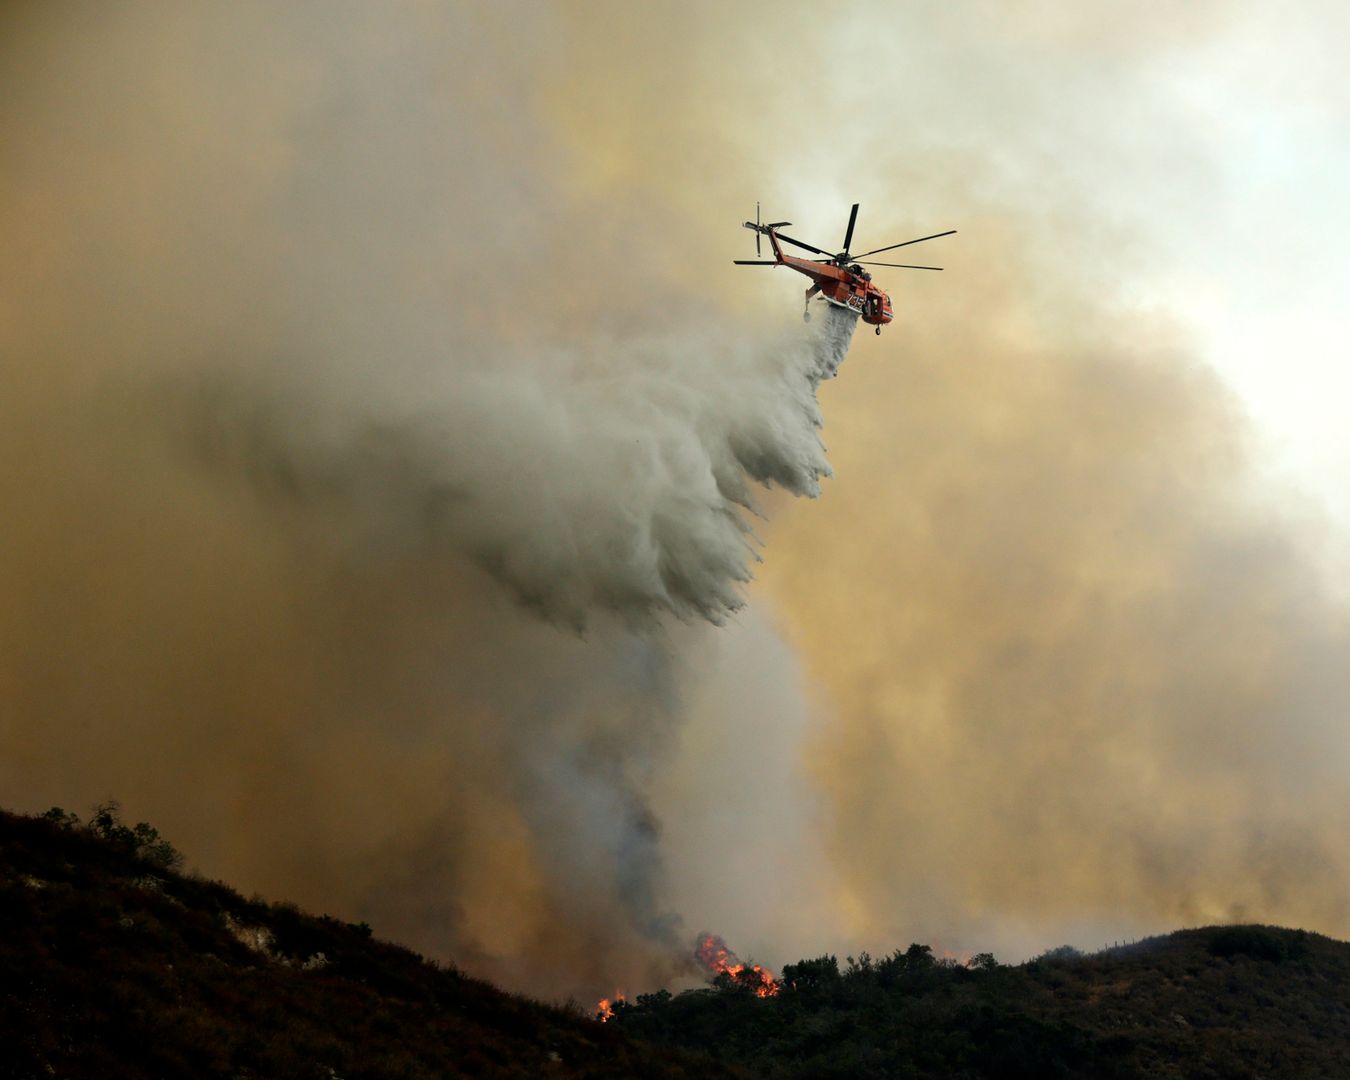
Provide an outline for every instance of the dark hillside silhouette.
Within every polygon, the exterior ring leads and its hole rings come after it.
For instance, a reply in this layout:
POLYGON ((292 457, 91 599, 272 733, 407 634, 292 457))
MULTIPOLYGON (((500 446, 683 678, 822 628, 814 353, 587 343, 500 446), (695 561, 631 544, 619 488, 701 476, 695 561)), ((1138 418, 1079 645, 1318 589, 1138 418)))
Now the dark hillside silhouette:
POLYGON ((37 819, 0 812, 0 1080, 112 1080, 192 1078, 350 1080, 523 1076, 659 1077, 740 1075, 688 1053, 644 1045, 584 1015, 514 996, 373 937, 368 926, 304 914, 291 905, 247 900, 226 886, 179 874, 179 854, 147 824, 127 827, 112 804, 97 807, 87 823, 59 810, 37 819))
POLYGON ((760 1075, 788 1077, 1097 1078, 1342 1078, 1350 1076, 1350 945, 1301 931, 1261 926, 1229 926, 1182 931, 1089 956, 1064 946, 1017 967, 1000 966, 990 954, 978 954, 966 965, 934 959, 928 947, 917 944, 879 960, 864 955, 841 966, 831 955, 784 966, 781 994, 764 1000, 734 990, 646 996, 616 1011, 615 1022, 626 1031, 675 1046, 707 1048, 727 1060, 749 1065, 760 1075))
POLYGON ((706 989, 673 994, 662 989, 616 1005, 611 1023, 511 995, 374 937, 369 926, 303 914, 293 906, 245 899, 226 886, 179 873, 182 857, 151 825, 126 826, 112 803, 82 820, 57 809, 40 819, 0 813, 0 1080, 147 1078, 363 1080, 462 1076, 713 1077, 1155 1078, 1343 1078, 1350 1075, 1350 945, 1302 931, 1238 925, 1189 930, 1088 956, 1064 946, 1013 968, 984 953, 959 966, 918 943, 883 958, 823 956, 784 966, 776 993, 761 997, 762 981, 722 977, 706 989))

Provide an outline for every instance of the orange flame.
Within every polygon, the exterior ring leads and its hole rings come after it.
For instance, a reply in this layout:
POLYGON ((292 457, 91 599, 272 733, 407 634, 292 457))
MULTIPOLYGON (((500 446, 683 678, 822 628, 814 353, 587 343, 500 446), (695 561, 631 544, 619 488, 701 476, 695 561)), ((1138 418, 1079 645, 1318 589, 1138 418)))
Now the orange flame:
MULTIPOLYGON (((719 935, 707 933, 701 936, 694 951, 694 957, 712 980, 725 974, 738 986, 752 990, 756 997, 765 999, 780 994, 781 985, 770 970, 758 964, 747 964, 741 961, 719 935)), ((626 1002, 625 993, 616 990, 612 998, 601 998, 597 1004, 594 1017, 603 1024, 614 1018, 617 1006, 626 1002)))
POLYGON ((737 983, 752 986, 756 997, 763 998, 775 996, 780 992, 780 985, 771 971, 757 964, 746 965, 732 952, 720 936, 713 934, 703 934, 695 951, 695 957, 713 978, 724 973, 737 983))

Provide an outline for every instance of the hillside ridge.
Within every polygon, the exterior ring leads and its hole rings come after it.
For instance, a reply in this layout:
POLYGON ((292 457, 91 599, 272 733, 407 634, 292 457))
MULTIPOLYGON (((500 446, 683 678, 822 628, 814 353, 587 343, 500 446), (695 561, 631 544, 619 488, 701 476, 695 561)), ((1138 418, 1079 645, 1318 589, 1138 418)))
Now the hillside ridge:
POLYGON ((224 884, 181 873, 178 853, 149 826, 122 826, 114 806, 103 806, 85 824, 57 809, 42 818, 0 813, 0 1080, 231 1078, 295 1078, 299 1080, 419 1080, 452 1076, 714 1077, 744 1075, 695 1054, 642 1043, 575 1010, 557 1008, 504 991, 373 936, 369 926, 305 914, 293 905, 246 899, 224 884))
POLYGON ((226 885, 181 872, 180 854, 149 825, 122 825, 114 805, 104 805, 85 822, 57 809, 42 817, 0 813, 0 1080, 110 1077, 347 1080, 468 1076, 703 1077, 1113 1077, 1344 1078, 1350 1070, 1350 945, 1310 932, 1255 925, 1193 928, 1088 955, 1064 946, 1018 966, 1003 965, 987 952, 959 965, 916 943, 882 958, 820 956, 785 966, 770 997, 760 977, 720 975, 712 986, 675 995, 661 989, 615 1005, 611 1022, 513 995, 374 936, 369 926, 303 913, 292 904, 244 898, 226 885))

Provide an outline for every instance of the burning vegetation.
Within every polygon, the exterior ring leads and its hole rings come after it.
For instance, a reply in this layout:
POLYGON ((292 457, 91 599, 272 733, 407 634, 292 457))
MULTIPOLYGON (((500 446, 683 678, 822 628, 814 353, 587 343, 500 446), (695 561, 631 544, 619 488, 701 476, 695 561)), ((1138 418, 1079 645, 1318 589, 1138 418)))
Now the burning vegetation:
POLYGON ((776 996, 780 990, 780 985, 771 971, 757 964, 745 964, 732 952, 720 936, 713 934, 702 934, 695 950, 695 958, 707 972, 714 985, 721 987, 740 987, 752 991, 757 997, 764 998, 776 996))
MULTIPOLYGON (((745 964, 728 946, 720 935, 705 933, 700 935, 692 956, 699 969, 716 989, 746 991, 759 998, 776 997, 780 992, 781 984, 770 970, 758 964, 745 964)), ((627 1005, 625 995, 617 990, 612 998, 601 998, 596 1005, 595 1018, 603 1023, 609 1021, 627 1005)), ((649 1002, 669 999, 669 993, 664 991, 657 995, 641 995, 638 999, 639 1005, 649 1002)))

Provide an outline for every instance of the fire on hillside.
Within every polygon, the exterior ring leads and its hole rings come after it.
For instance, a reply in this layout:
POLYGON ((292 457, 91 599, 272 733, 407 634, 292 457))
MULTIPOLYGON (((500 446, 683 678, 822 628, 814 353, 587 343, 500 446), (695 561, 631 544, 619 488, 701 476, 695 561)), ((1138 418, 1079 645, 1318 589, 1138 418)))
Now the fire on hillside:
POLYGON ((700 936, 699 943, 695 950, 695 957, 714 981, 725 974, 733 984, 750 989, 757 997, 765 998, 779 994, 780 985, 771 971, 757 964, 744 964, 729 948, 720 936, 708 932, 700 936))
MULTIPOLYGON (((691 956, 700 971, 717 987, 745 989, 761 999, 776 996, 780 990, 780 983, 769 969, 757 964, 747 964, 740 960, 719 935, 704 932, 700 936, 691 956)), ((613 1019, 617 1011, 626 1005, 624 992, 616 991, 614 996, 600 999, 596 1004, 595 1018, 603 1023, 613 1019)))

